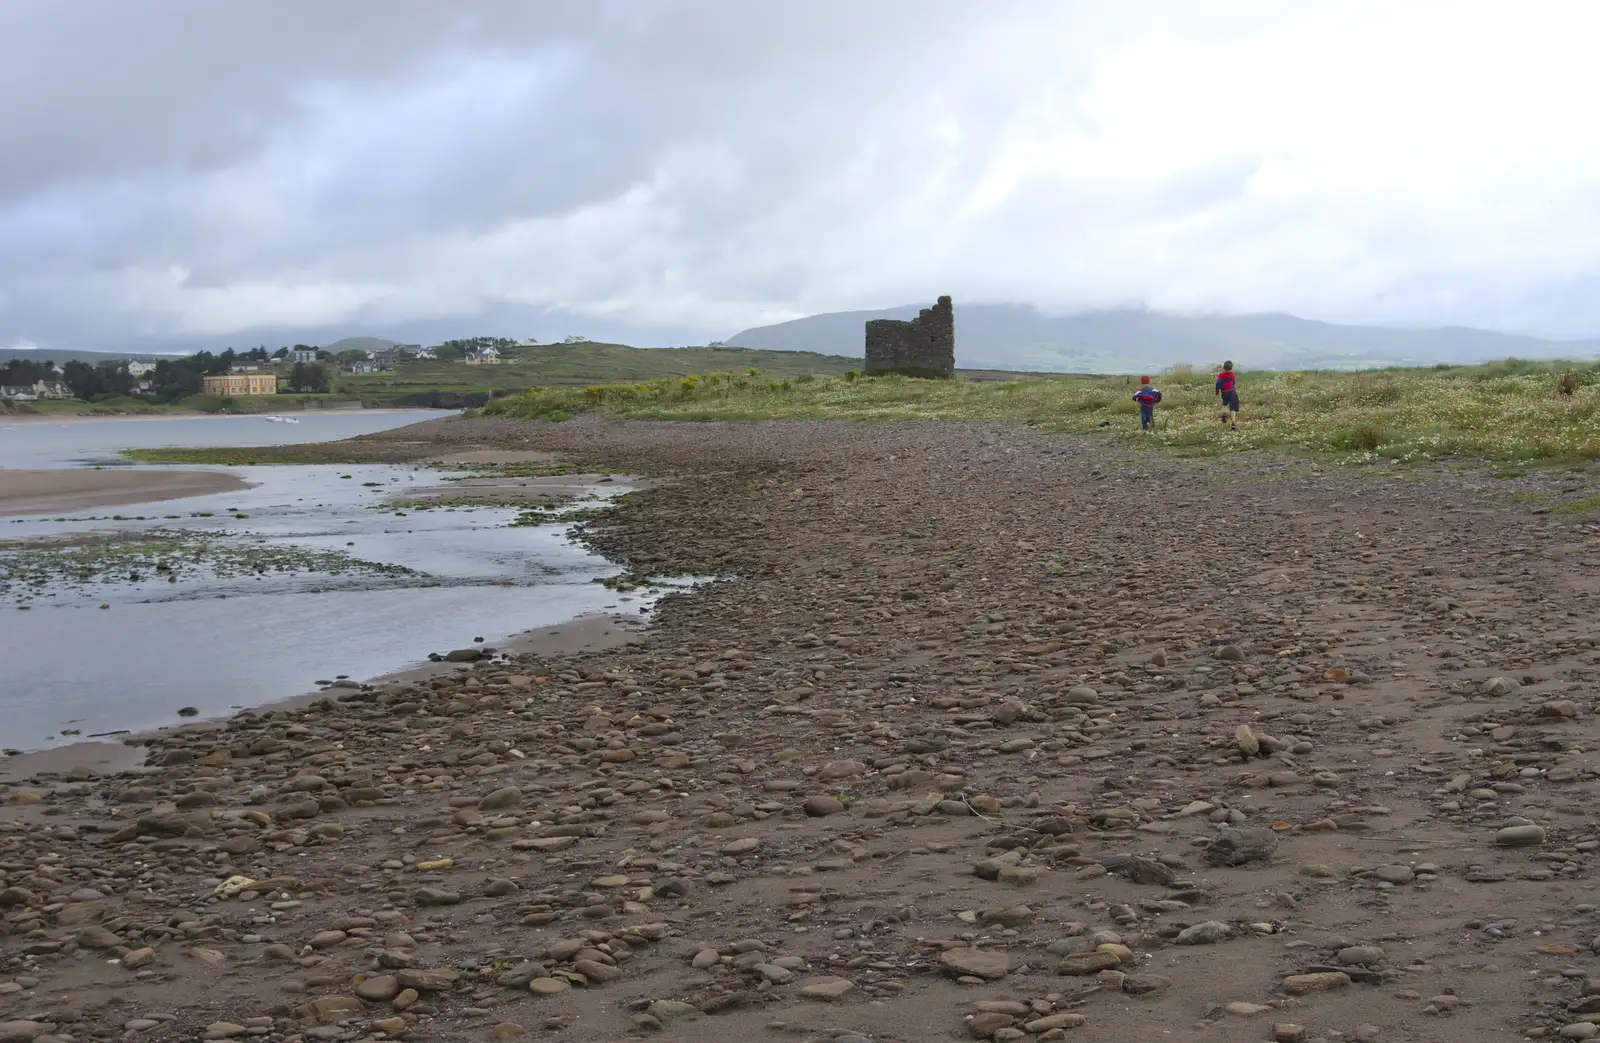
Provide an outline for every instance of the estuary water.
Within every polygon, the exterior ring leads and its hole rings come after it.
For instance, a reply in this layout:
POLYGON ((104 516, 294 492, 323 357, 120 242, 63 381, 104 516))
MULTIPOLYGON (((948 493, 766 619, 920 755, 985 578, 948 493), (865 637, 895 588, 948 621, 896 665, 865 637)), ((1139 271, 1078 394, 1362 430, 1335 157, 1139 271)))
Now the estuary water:
MULTIPOLYGON (((100 734, 179 723, 177 709, 193 707, 203 718, 311 691, 316 681, 344 675, 359 679, 393 671, 481 639, 491 647, 508 636, 601 610, 636 612, 652 600, 648 593, 621 594, 598 583, 620 570, 571 540, 566 523, 534 524, 516 508, 415 508, 404 495, 445 484, 451 473, 409 465, 285 465, 224 469, 256 484, 221 494, 87 511, 71 519, 0 519, 0 748, 35 750, 100 734)), ((317 416, 292 426, 249 417, 0 426, 0 467, 60 467, 107 461, 129 446, 258 444, 340 438, 439 415, 386 413, 317 416)), ((615 482, 599 482, 579 493, 598 501, 621 491, 615 482)))
POLYGON ((12 421, 0 416, 0 467, 23 469, 126 463, 117 455, 122 449, 183 447, 248 446, 312 443, 349 438, 452 415, 448 410, 331 410, 293 414, 297 423, 275 423, 254 415, 212 416, 176 416, 12 421))

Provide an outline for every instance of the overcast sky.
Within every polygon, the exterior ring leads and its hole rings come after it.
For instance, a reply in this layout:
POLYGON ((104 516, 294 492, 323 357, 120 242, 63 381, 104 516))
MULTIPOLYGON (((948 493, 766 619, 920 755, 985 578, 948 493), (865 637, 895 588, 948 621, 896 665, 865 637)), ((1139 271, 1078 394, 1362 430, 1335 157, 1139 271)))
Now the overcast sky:
POLYGON ((473 333, 616 336, 641 344, 692 343, 808 313, 931 301, 1026 301, 1056 311, 1133 303, 1178 310, 1281 311, 1347 322, 1466 324, 1567 336, 1600 334, 1600 3, 1554 2, 1058 0, 0 0, 0 345, 95 348, 275 343, 362 333, 412 340, 473 333))

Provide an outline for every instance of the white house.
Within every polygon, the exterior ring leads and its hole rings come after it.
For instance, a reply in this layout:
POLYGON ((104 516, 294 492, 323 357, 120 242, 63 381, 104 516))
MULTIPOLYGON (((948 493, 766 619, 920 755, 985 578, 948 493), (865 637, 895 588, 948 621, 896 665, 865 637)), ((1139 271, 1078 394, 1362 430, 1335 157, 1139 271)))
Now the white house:
POLYGON ((17 401, 32 401, 42 399, 70 399, 74 397, 67 385, 61 382, 39 381, 28 385, 15 385, 0 387, 0 396, 17 401))
POLYGON ((151 361, 137 360, 132 360, 127 365, 127 371, 129 375, 136 378, 145 376, 151 373, 155 370, 156 366, 155 362, 151 361))
POLYGON ((470 365, 499 365, 502 361, 500 353, 496 348, 490 346, 466 354, 463 361, 470 365))
POLYGON ((288 363, 315 363, 317 359, 317 348, 291 348, 286 356, 288 363))

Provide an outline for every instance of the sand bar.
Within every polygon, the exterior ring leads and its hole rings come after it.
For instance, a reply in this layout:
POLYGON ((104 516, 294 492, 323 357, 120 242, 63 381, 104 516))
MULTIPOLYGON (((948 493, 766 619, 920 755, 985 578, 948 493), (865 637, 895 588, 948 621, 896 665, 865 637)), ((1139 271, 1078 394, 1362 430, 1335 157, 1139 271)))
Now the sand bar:
POLYGON ((159 501, 226 492, 246 488, 250 484, 237 475, 219 471, 136 469, 56 469, 34 470, 0 468, 0 516, 57 515, 98 507, 159 501))

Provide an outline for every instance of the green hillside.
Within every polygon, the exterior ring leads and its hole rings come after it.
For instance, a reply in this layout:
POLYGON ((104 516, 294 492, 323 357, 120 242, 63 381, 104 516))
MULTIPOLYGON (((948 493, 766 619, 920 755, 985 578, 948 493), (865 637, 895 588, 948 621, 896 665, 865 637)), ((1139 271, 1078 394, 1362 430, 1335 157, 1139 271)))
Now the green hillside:
POLYGON ((501 365, 473 366, 458 362, 407 362, 386 373, 340 376, 339 386, 366 396, 450 391, 519 390, 537 386, 571 386, 640 381, 710 372, 755 368, 775 376, 840 375, 862 366, 862 360, 804 352, 767 351, 714 347, 643 349, 621 345, 588 342, 573 344, 520 347, 512 350, 501 365))
POLYGON ((321 347, 333 355, 348 351, 359 351, 368 352, 392 347, 398 342, 383 338, 358 336, 344 338, 327 345, 321 347))
POLYGON ((178 356, 128 352, 106 352, 65 349, 57 350, 35 349, 0 348, 0 365, 12 359, 19 359, 40 362, 51 361, 62 367, 68 362, 77 361, 93 366, 106 362, 113 362, 137 358, 152 359, 165 357, 173 358, 178 356))

